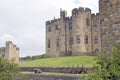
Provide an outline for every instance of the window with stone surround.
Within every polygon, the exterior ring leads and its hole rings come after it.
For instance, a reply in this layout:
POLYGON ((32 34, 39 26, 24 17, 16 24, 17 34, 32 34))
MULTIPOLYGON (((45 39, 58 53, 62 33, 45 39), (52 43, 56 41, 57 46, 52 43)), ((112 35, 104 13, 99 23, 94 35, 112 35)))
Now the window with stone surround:
POLYGON ((69 29, 72 29, 72 23, 70 21, 69 25, 69 29))
POLYGON ((50 48, 51 44, 49 39, 48 42, 48 48, 50 48))
POLYGON ((84 42, 86 44, 88 44, 88 37, 89 36, 85 35, 84 42))
POLYGON ((58 25, 55 25, 55 30, 59 30, 59 29, 58 25))
POLYGON ((86 26, 87 26, 91 25, 89 24, 89 20, 90 19, 86 18, 86 26))
POLYGON ((52 31, 51 30, 51 26, 48 27, 48 32, 52 31))
POLYGON ((93 26, 96 27, 97 27, 97 19, 93 19, 93 26))
POLYGON ((99 49, 96 48, 95 51, 95 53, 99 52, 99 49))
POLYGON ((69 40, 69 45, 72 45, 73 43, 73 37, 70 37, 69 40))
POLYGON ((77 35, 76 40, 77 44, 80 44, 80 35, 77 35))
POLYGON ((98 42, 98 36, 95 36, 94 39, 94 43, 97 44, 98 42))
POLYGON ((59 39, 56 39, 56 46, 59 47, 59 39))

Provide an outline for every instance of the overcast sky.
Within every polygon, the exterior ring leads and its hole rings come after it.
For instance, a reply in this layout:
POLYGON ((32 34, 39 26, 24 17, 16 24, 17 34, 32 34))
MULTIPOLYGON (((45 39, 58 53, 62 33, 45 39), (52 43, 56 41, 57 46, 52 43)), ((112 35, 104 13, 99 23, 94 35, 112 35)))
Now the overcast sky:
POLYGON ((88 7, 92 9, 92 13, 97 13, 98 11, 98 0, 0 0, 0 47, 6 46, 5 45, 5 41, 13 41, 13 43, 17 45, 20 49, 20 56, 26 56, 39 55, 45 53, 45 23, 48 19, 49 20, 53 19, 53 17, 59 18, 60 7, 61 8, 66 11, 67 9, 69 17, 71 15, 71 11, 73 8, 77 8, 81 6, 84 7, 88 7))

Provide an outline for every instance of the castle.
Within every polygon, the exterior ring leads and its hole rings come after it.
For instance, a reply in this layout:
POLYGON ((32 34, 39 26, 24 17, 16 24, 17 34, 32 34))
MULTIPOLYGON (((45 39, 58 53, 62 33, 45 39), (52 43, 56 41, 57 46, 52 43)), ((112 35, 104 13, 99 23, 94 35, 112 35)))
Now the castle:
POLYGON ((1 47, 0 50, 0 56, 4 58, 5 59, 9 60, 13 60, 15 64, 16 62, 18 65, 19 61, 19 48, 15 46, 17 45, 14 45, 11 41, 7 41, 6 43, 6 47, 1 47))
POLYGON ((67 17, 67 11, 61 9, 60 12, 60 18, 49 21, 46 22, 46 56, 49 57, 65 56, 80 55, 93 55, 104 50, 105 49, 109 51, 114 43, 119 43, 120 41, 120 0, 99 0, 99 13, 95 14, 93 14, 91 13, 91 9, 87 8, 80 7, 72 10, 72 15, 71 17, 67 17))

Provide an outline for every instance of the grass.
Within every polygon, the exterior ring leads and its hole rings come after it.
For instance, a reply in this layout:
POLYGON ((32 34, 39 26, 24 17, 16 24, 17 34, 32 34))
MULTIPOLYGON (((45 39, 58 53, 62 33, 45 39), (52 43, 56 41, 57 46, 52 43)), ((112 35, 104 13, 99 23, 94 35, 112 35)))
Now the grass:
POLYGON ((22 63, 18 66, 23 67, 67 67, 70 66, 68 67, 78 66, 82 66, 83 65, 87 67, 91 67, 96 64, 94 63, 96 62, 94 58, 96 57, 92 56, 73 56, 71 57, 62 57, 52 58, 48 58, 40 59, 36 60, 23 63, 22 63))

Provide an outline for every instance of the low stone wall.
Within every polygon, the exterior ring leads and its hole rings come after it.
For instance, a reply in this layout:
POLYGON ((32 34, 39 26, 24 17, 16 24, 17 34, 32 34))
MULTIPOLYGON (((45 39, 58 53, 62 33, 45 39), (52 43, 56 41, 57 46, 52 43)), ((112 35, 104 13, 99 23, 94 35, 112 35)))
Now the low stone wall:
POLYGON ((52 67, 23 67, 22 66, 21 71, 28 72, 34 72, 34 69, 40 69, 44 72, 53 72, 64 73, 77 74, 84 73, 88 73, 94 69, 92 68, 84 67, 72 68, 67 67, 69 68, 63 67, 54 67, 56 68, 52 67))
MULTIPOLYGON (((33 80, 76 80, 80 78, 80 76, 73 76, 59 75, 41 75, 31 74, 27 74, 29 75, 24 75, 32 79, 33 80)), ((17 77, 21 77, 23 75, 17 75, 17 77)))

